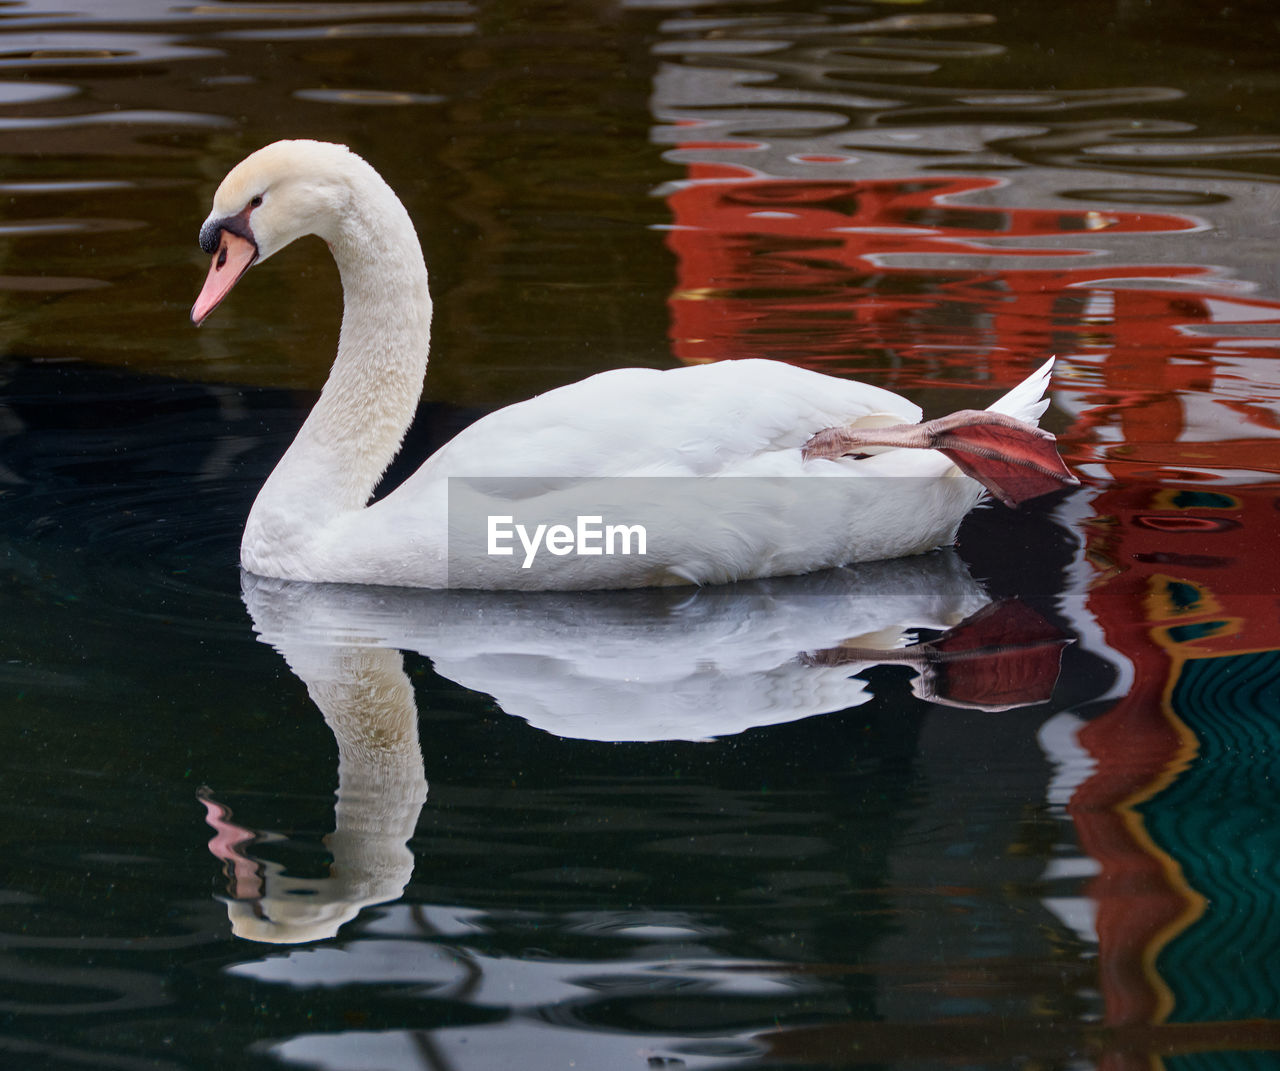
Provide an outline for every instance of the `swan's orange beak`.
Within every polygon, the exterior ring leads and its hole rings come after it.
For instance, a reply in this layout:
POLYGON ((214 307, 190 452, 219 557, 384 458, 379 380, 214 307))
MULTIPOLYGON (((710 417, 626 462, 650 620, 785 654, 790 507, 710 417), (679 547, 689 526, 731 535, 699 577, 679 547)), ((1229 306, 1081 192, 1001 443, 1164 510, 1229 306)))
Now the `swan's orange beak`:
POLYGON ((220 240, 203 287, 191 310, 191 320, 198 326, 224 298, 258 257, 258 250, 253 242, 224 228, 220 231, 220 240))

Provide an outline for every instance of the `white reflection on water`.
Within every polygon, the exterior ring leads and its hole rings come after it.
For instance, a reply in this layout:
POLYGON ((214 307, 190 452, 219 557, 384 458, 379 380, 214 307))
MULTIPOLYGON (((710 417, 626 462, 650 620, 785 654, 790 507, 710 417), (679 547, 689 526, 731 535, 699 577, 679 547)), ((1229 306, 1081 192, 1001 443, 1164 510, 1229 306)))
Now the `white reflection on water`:
MULTIPOLYGON (((656 589, 622 593, 442 592, 291 583, 247 576, 243 593, 261 638, 289 656, 300 645, 370 645, 417 651, 431 658, 437 672, 473 690, 493 695, 505 711, 559 737, 605 741, 704 740, 856 706, 870 698, 869 686, 855 675, 877 663, 908 663, 921 674, 918 688, 945 703, 945 684, 933 671, 948 661, 929 646, 911 649, 917 628, 945 632, 978 614, 991 600, 951 550, 804 576, 701 589, 656 589)), ((1040 641, 1020 623, 1020 636, 1028 651, 1040 641)), ((951 696, 957 703, 980 705, 981 696, 951 696)), ((1043 680, 1025 681, 1041 699, 1043 680)), ((1056 671, 1056 655, 1041 667, 1056 671)))
POLYGON ((0 131, 54 130, 82 126, 115 125, 127 126, 146 125, 164 125, 215 128, 231 126, 231 121, 220 116, 186 112, 175 112, 156 110, 122 110, 99 113, 86 113, 58 117, 34 118, 0 118, 0 131))
MULTIPOLYGON (((398 899, 413 874, 413 855, 407 847, 427 793, 413 688, 403 669, 401 649, 428 654, 440 675, 495 697, 505 711, 557 736, 600 741, 702 740, 854 707, 872 697, 859 673, 881 663, 905 664, 917 671, 916 692, 940 703, 997 710, 1050 697, 1064 638, 1048 630, 1038 636, 1026 609, 994 605, 950 550, 914 558, 716 589, 574 594, 406 590, 304 584, 244 576, 244 598, 260 637, 277 649, 302 681, 337 740, 339 757, 335 831, 324 840, 334 862, 325 878, 293 878, 279 863, 257 861, 251 848, 276 836, 239 826, 226 808, 206 796, 212 853, 224 862, 230 885, 228 911, 236 936, 273 943, 298 943, 329 938, 367 906, 398 899), (933 642, 913 643, 920 628, 948 633, 933 642)), ((668 914, 621 920, 631 939, 668 941, 691 936, 668 914)), ((784 837, 775 848, 781 858, 800 852, 800 838, 784 837)), ((769 838, 756 836, 752 851, 769 854, 769 838)))
POLYGON ((30 104, 34 102, 56 100, 75 95, 80 92, 79 87, 68 85, 26 81, 22 82, 0 82, 0 105, 30 104))
POLYGON ((406 844, 415 829, 427 792, 412 685, 404 673, 400 652, 390 649, 279 640, 277 646, 322 713, 338 744, 338 783, 334 832, 324 839, 333 861, 328 874, 320 878, 293 877, 279 863, 251 861, 242 846, 257 839, 272 839, 234 825, 228 812, 211 799, 204 799, 209 823, 217 833, 209 848, 226 863, 232 892, 226 906, 236 936, 269 943, 297 943, 329 938, 367 906, 400 898, 412 874, 414 859, 406 844))
POLYGON ((183 43, 173 37, 157 34, 142 34, 100 30, 89 32, 65 29, 49 32, 21 33, 7 27, 0 44, 0 69, 35 67, 99 67, 126 64, 167 62, 217 56, 216 50, 183 43))

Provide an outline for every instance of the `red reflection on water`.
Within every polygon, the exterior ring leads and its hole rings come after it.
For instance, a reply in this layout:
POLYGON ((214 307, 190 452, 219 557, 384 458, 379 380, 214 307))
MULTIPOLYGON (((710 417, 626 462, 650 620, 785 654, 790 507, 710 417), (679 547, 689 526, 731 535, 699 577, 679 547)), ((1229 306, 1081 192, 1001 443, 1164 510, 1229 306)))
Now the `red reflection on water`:
MULTIPOLYGON (((1160 794, 1188 772, 1204 746, 1194 725, 1211 726, 1222 718, 1247 724, 1257 714, 1239 704, 1266 693, 1267 679, 1250 680, 1260 671, 1250 656, 1280 649, 1280 601, 1269 577, 1279 496, 1274 486, 1117 484, 1095 498, 1096 516, 1087 523, 1087 551, 1098 572, 1087 603, 1111 647, 1134 664, 1134 685, 1111 709, 1081 729, 1077 742, 1094 758, 1095 773, 1077 788, 1068 806, 1083 848, 1102 868, 1086 891, 1095 903, 1102 988, 1109 1025, 1164 1023, 1177 1016, 1179 979, 1162 977, 1158 960, 1212 909, 1214 890, 1194 887, 1184 874, 1184 864, 1203 850, 1203 844, 1163 842, 1150 832, 1145 813, 1161 806, 1160 794), (1199 687, 1190 701, 1182 686, 1194 673, 1227 686, 1199 687), (1210 664, 1221 665, 1222 673, 1204 673, 1210 664)), ((1241 947, 1218 949, 1219 955, 1247 957, 1252 936, 1242 920, 1241 947)), ((1223 1019, 1231 1019, 1229 993, 1222 996, 1223 1019)), ((1131 1066, 1116 1057, 1115 1067, 1131 1066)))
MULTIPOLYGON (((701 164, 690 168, 690 179, 668 197, 675 223, 667 241, 678 259, 678 284, 670 300, 672 340, 675 354, 687 363, 764 356, 833 372, 890 373, 881 380, 897 388, 946 382, 986 387, 1013 385, 1044 355, 1097 345, 1098 328, 1087 288, 1104 280, 1110 287, 1153 276, 1146 266, 1036 267, 1047 258, 1090 257, 1087 235, 1189 231, 1200 225, 1188 217, 1164 213, 1080 210, 1009 209, 955 201, 998 189, 1003 183, 985 176, 946 176, 855 182, 762 178, 733 165, 701 164), (1080 238, 1079 246, 1034 246, 1035 239, 1080 238)), ((1175 283, 1206 274, 1205 269, 1189 266, 1158 270, 1159 278, 1175 283)))
MULTIPOLYGON (((1135 669, 1132 688, 1109 711, 1081 728, 1077 739, 1096 764, 1067 807, 1084 850, 1101 866, 1085 892, 1094 901, 1106 1029, 1173 1028, 1178 979, 1162 978, 1157 960, 1210 910, 1206 890, 1192 888, 1184 873, 1187 845, 1157 842, 1143 813, 1190 768, 1202 744, 1174 697, 1189 667, 1244 666, 1249 655, 1280 649, 1280 603, 1270 573, 1280 497, 1271 475, 1280 473, 1280 361, 1273 357, 1280 302, 1223 291, 1219 274, 1200 265, 1119 264, 1091 256, 1091 236, 1193 232, 1200 222, 1171 213, 1017 208, 993 206, 1002 181, 982 176, 926 176, 859 182, 772 178, 731 164, 695 164, 669 201, 675 222, 668 241, 678 260, 678 284, 670 299, 673 352, 686 363, 765 356, 908 390, 924 387, 1008 388, 1048 355, 1059 355, 1054 398, 1075 420, 1060 438, 1067 461, 1098 489, 1082 533, 1094 573, 1084 594, 1109 646, 1135 669)), ((1153 1055, 1149 1037, 1099 1037, 1100 1067, 1148 1067, 1153 1055)), ((1193 1043, 1209 1047, 1238 1026, 1226 1005, 1219 1021, 1180 1025, 1209 1031, 1193 1043)))
POLYGON ((1056 385, 1076 411, 1076 423, 1062 439, 1069 463, 1105 462, 1111 479, 1187 479, 1209 470, 1280 473, 1280 367, 1256 374, 1269 361, 1247 337, 1247 327, 1280 323, 1280 302, 1215 292, 1219 276, 1202 265, 1120 264, 1094 257, 1088 236, 1190 233, 1203 225, 1192 217, 1164 212, 1014 208, 969 203, 974 197, 994 198, 1003 181, 983 176, 927 176, 860 182, 768 178, 735 164, 691 164, 688 179, 667 198, 675 220, 667 241, 678 260, 678 281, 669 301, 673 352, 686 363, 764 356, 835 373, 858 375, 901 390, 938 386, 1007 389, 1049 354, 1061 357, 1056 385), (1064 269, 1060 261, 1077 257, 1090 263, 1064 269))

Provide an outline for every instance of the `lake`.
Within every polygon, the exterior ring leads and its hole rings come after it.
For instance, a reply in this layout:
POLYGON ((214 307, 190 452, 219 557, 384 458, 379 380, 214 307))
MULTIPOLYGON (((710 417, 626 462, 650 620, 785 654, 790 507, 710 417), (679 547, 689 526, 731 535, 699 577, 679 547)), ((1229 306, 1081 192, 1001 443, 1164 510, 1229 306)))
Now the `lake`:
POLYGON ((315 3, 13 0, 0 17, 0 764, 8 878, 0 889, 0 1050, 5 1066, 469 1071, 591 1069, 1265 1068, 1280 1048, 1280 514, 1280 91, 1272 4, 899 2, 379 0, 315 3), (240 574, 237 544, 251 500, 314 402, 336 345, 341 293, 326 249, 311 239, 261 265, 199 331, 187 316, 208 264, 195 239, 222 174, 256 147, 286 136, 344 141, 378 167, 410 209, 430 264, 437 319, 423 405, 388 487, 482 413, 609 368, 768 357, 898 390, 933 414, 984 405, 1056 355, 1048 426, 1082 484, 1013 511, 991 504, 970 514, 955 546, 916 558, 724 588, 546 595, 313 587, 240 574))

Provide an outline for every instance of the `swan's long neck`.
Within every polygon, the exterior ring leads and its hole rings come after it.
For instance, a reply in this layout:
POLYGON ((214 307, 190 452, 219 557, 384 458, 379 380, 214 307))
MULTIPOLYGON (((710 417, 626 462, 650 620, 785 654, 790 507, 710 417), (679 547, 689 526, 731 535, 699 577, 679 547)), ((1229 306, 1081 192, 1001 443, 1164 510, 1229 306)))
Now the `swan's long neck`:
POLYGON ((398 449, 417 408, 428 358, 431 312, 427 272, 412 221, 392 190, 369 166, 352 156, 351 197, 324 234, 340 270, 345 307, 337 355, 318 402, 292 444, 259 493, 246 525, 241 556, 252 570, 282 575, 264 557, 291 557, 322 532, 325 525, 340 514, 363 508, 398 449))

